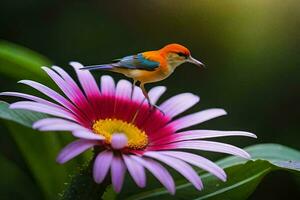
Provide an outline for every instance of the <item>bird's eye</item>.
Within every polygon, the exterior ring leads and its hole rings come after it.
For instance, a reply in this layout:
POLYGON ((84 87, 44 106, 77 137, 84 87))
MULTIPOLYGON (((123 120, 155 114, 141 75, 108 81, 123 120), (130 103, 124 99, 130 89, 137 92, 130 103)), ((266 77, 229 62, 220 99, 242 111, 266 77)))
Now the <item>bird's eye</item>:
POLYGON ((183 57, 187 58, 187 55, 184 53, 180 52, 178 53, 177 54, 177 55, 183 57))

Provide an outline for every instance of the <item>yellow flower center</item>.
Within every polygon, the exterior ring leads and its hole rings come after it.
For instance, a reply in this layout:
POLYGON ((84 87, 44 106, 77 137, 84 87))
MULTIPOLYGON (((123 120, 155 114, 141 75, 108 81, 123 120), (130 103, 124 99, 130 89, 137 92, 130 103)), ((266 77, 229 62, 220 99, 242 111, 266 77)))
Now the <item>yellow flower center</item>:
POLYGON ((105 137, 105 141, 107 144, 111 144, 111 142, 113 134, 118 133, 116 134, 123 133, 127 138, 127 147, 131 149, 142 149, 146 147, 148 143, 148 137, 145 132, 136 127, 134 124, 126 122, 121 120, 115 119, 103 119, 105 120, 100 119, 102 120, 97 120, 93 123, 92 128, 95 133, 101 135, 105 137))

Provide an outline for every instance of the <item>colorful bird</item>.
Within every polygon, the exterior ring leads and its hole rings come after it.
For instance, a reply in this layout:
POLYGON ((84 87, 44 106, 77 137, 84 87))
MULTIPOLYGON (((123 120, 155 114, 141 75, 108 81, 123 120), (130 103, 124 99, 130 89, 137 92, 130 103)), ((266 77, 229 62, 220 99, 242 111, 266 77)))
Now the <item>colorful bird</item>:
POLYGON ((166 78, 172 74, 176 67, 186 62, 192 63, 198 66, 204 66, 204 64, 197 60, 192 57, 190 51, 185 47, 179 44, 169 44, 158 50, 144 52, 133 55, 127 56, 123 58, 114 60, 114 62, 109 64, 94 65, 90 66, 86 66, 81 70, 107 70, 123 74, 128 77, 133 79, 133 88, 139 81, 140 87, 145 97, 151 106, 158 107, 151 103, 148 94, 144 86, 146 83, 150 83, 160 81, 166 78))

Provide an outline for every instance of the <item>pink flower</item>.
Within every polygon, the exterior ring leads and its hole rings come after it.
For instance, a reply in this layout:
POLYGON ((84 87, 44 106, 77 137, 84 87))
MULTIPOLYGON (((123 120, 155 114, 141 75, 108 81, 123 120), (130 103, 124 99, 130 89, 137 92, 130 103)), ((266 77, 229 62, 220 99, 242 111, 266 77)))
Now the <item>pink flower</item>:
MULTIPOLYGON (((168 165, 179 172, 199 190, 204 187, 199 176, 191 166, 196 166, 211 173, 223 181, 227 180, 226 175, 222 169, 211 161, 199 155, 182 151, 185 149, 210 151, 230 154, 249 159, 249 154, 240 148, 227 144, 203 140, 209 138, 228 136, 241 136, 256 137, 253 133, 241 131, 192 130, 183 130, 189 127, 226 114, 225 110, 215 108, 201 111, 181 117, 176 117, 199 102, 199 97, 189 93, 184 93, 171 97, 158 106, 165 114, 148 106, 140 89, 136 86, 132 92, 132 84, 125 80, 121 80, 116 84, 110 76, 101 76, 100 89, 91 74, 87 71, 78 70, 83 67, 80 63, 72 62, 82 88, 61 68, 55 66, 51 69, 46 67, 42 68, 53 80, 63 92, 64 96, 44 85, 30 80, 22 80, 20 83, 30 86, 52 99, 51 101, 28 94, 13 92, 4 92, 0 95, 17 96, 28 100, 11 104, 10 109, 24 109, 49 114, 49 118, 39 120, 33 124, 33 128, 43 131, 69 131, 78 139, 66 146, 58 155, 57 162, 64 163, 85 151, 96 146, 100 147, 101 151, 96 157, 93 168, 93 175, 95 182, 101 183, 110 171, 114 188, 118 193, 121 189, 126 171, 128 172, 139 187, 146 187, 145 169, 149 170, 171 194, 175 194, 175 185, 172 176, 161 163, 168 165)), ((154 105, 167 88, 161 86, 152 88, 149 92, 150 99, 154 105)))

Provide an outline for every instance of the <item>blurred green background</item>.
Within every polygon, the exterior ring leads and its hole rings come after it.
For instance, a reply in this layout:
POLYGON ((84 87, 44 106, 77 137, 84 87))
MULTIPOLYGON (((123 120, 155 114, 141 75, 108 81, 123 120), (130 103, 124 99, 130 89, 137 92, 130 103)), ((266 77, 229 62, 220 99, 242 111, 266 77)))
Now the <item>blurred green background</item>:
MULTIPOLYGON (((192 52, 193 56, 206 64, 207 69, 201 69, 189 64, 180 66, 171 77, 157 84, 168 86, 168 92, 164 98, 185 91, 193 92, 201 97, 200 103, 189 112, 212 107, 222 107, 230 114, 225 118, 214 120, 198 127, 205 128, 227 130, 245 130, 257 134, 258 140, 243 138, 231 138, 223 140, 240 146, 244 146, 256 143, 278 143, 300 149, 299 121, 300 79, 300 1, 294 0, 281 1, 277 0, 254 0, 250 1, 228 0, 220 1, 192 0, 106 1, 86 0, 88 1, 30 0, 21 1, 13 0, 1 0, 0 5, 0 38, 36 51, 50 60, 46 62, 61 66, 72 73, 68 65, 68 61, 79 61, 85 65, 106 63, 115 58, 138 52, 160 48, 166 44, 176 42, 187 46, 192 52)), ((300 199, 299 180, 284 172, 277 172, 268 176, 249 199, 286 199, 286 195, 300 199)), ((50 81, 44 76, 37 76, 33 72, 19 69, 17 65, 12 65, 0 59, 0 91, 29 91, 24 87, 16 84, 16 80, 29 78, 46 83, 50 81)), ((0 145, 3 159, 8 160, 14 165, 21 166, 25 177, 37 185, 36 180, 27 168, 26 161, 19 153, 21 141, 16 141, 10 134, 5 121, 0 121, 1 140, 0 145)), ((7 197, 9 184, 5 179, 1 181, 0 197, 7 197)), ((19 199, 21 194, 11 192, 10 199, 19 199)), ((15 172, 11 169, 0 173, 8 176, 15 172)), ((15 186, 14 190, 22 190, 25 182, 15 186)), ((1 168, 7 169, 5 162, 1 157, 1 168)), ((96 72, 94 76, 98 77, 105 72, 96 72)), ((118 79, 122 76, 109 73, 118 79)), ((55 153, 49 160, 55 161, 55 153)), ((43 196, 36 191, 35 197, 43 196)), ((22 126, 18 134, 22 134, 22 126)), ((55 165, 59 170, 63 167, 55 165)), ((40 136, 36 135, 37 141, 40 136)))

